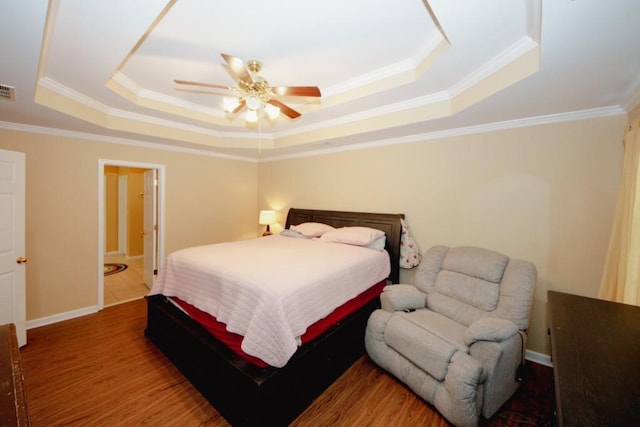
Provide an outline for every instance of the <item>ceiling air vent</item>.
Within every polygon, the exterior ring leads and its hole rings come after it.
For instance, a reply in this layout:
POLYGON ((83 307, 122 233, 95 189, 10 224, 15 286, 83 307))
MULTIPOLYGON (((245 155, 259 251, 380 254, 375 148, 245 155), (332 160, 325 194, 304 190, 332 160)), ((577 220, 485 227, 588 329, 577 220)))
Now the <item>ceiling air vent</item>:
POLYGON ((15 100, 15 88, 7 85, 1 84, 0 85, 0 98, 4 98, 13 101, 15 100))

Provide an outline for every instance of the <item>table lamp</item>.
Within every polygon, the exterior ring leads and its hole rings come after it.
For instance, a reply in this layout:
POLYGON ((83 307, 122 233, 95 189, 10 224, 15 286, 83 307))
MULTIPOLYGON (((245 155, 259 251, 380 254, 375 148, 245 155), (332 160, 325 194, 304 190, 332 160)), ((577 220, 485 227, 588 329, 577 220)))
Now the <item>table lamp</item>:
POLYGON ((259 224, 266 225, 266 229, 262 236, 267 236, 273 234, 270 230, 270 225, 276 223, 276 212, 273 210, 261 210, 259 216, 259 224))

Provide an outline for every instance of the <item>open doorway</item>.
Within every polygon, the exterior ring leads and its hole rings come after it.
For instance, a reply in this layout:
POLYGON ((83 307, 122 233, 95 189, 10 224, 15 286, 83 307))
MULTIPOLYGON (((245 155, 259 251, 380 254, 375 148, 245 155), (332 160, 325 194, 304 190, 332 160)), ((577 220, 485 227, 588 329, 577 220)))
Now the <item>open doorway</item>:
POLYGON ((113 298, 113 289, 117 289, 122 299, 129 295, 140 297, 151 287, 164 253, 164 166, 144 163, 99 159, 98 192, 99 209, 98 258, 99 265, 98 290, 98 310, 113 303, 122 302, 113 298), (111 272, 115 269, 119 272, 113 276, 104 277, 111 272), (137 290, 132 288, 124 290, 123 286, 137 286, 137 290), (109 266, 105 267, 105 259, 109 262, 109 266), (110 291, 105 296, 105 289, 110 291), (117 269, 127 265, 121 270, 117 269))
POLYGON ((153 282, 153 274, 145 274, 145 265, 155 264, 155 251, 153 246, 146 244, 153 227, 156 223, 155 194, 156 188, 153 184, 154 180, 155 170, 111 165, 104 166, 105 191, 105 245, 104 268, 104 305, 108 306, 140 298, 147 294, 153 282))

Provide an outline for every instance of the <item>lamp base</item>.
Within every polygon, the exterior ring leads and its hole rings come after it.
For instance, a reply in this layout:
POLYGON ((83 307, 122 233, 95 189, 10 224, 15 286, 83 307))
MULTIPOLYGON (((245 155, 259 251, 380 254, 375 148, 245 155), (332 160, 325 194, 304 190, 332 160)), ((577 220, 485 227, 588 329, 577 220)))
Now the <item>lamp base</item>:
POLYGON ((274 234, 270 231, 270 227, 268 224, 265 231, 262 235, 263 237, 268 236, 274 234))

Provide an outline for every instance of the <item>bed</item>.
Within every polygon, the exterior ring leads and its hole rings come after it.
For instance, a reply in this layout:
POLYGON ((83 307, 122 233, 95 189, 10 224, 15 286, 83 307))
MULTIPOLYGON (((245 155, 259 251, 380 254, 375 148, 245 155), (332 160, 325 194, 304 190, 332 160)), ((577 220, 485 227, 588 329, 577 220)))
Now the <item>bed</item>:
MULTIPOLYGON (((145 335, 159 348, 214 407, 234 426, 281 426, 289 424, 323 391, 364 353, 363 335, 369 314, 379 306, 379 299, 375 297, 312 340, 301 345, 283 367, 259 366, 249 362, 212 335, 205 328, 168 299, 164 294, 147 296, 148 315, 145 335)), ((382 230, 387 238, 385 248, 389 255, 390 265, 388 281, 397 284, 399 277, 399 262, 403 214, 387 214, 329 211, 291 208, 288 214, 285 228, 309 222, 325 223, 335 227, 361 226, 382 230)))

